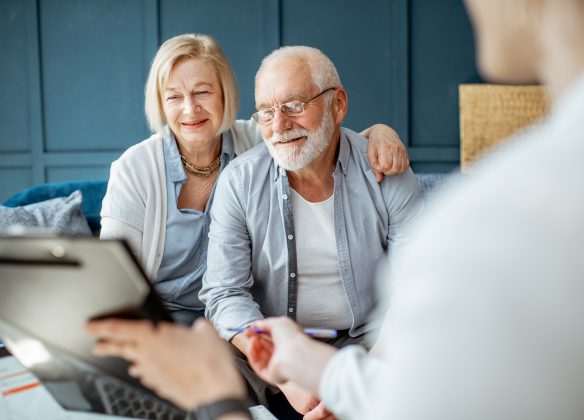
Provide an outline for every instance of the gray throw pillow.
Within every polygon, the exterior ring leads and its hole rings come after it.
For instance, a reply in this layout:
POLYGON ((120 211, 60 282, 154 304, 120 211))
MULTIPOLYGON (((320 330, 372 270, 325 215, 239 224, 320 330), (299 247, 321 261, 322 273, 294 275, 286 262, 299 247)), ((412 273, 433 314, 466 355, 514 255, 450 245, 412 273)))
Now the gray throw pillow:
POLYGON ((81 209, 82 197, 81 191, 77 190, 72 193, 67 197, 60 197, 19 207, 9 208, 11 207, 0 206, 0 232, 7 233, 10 229, 11 233, 16 228, 25 232, 29 229, 33 233, 36 231, 48 232, 53 234, 73 236, 80 236, 91 235, 91 231, 81 209))

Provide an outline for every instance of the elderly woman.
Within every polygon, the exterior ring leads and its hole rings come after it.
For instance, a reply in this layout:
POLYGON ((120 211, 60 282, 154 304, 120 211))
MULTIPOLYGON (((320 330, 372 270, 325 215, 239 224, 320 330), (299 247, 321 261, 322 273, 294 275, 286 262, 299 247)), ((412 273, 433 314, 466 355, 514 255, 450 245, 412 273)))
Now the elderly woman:
MULTIPOLYGON (((219 173, 233 158, 262 141, 254 121, 235 121, 238 104, 238 93, 234 74, 219 45, 209 35, 183 34, 163 42, 153 61, 145 90, 145 109, 148 122, 154 135, 129 149, 112 164, 110 178, 101 213, 101 239, 125 238, 177 322, 188 324, 205 312, 198 296, 206 263, 209 222, 214 189, 219 173)), ((379 180, 382 172, 387 175, 404 171, 409 165, 407 154, 394 131, 385 126, 377 125, 362 133, 371 137, 369 155, 379 180)))

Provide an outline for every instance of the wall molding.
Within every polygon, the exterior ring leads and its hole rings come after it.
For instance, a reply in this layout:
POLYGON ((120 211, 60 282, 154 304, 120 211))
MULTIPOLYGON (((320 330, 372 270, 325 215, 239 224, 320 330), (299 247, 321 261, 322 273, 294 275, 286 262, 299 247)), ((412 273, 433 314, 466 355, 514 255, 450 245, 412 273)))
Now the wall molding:
MULTIPOLYGON (((114 10, 126 10, 129 16, 108 14, 110 3, 94 3, 77 0, 65 0, 63 4, 86 10, 100 10, 108 19, 113 16, 130 22, 126 44, 117 50, 117 69, 122 69, 127 56, 128 69, 120 72, 125 78, 122 86, 132 86, 124 105, 111 104, 103 118, 114 120, 119 130, 130 111, 133 119, 126 133, 107 133, 108 127, 104 127, 107 142, 101 142, 96 130, 83 132, 85 122, 73 124, 73 131, 67 131, 68 116, 59 114, 60 108, 50 107, 64 83, 60 77, 58 63, 49 60, 48 51, 56 51, 70 63, 75 63, 76 48, 84 48, 83 41, 70 43, 71 51, 60 49, 50 36, 62 29, 64 20, 55 19, 61 9, 49 0, 14 0, 5 2, 6 8, 23 28, 18 43, 2 60, 17 60, 23 67, 18 86, 26 84, 26 88, 14 109, 20 119, 10 126, 10 138, 0 138, 0 142, 7 151, 0 153, 0 168, 4 177, 0 190, 0 201, 26 183, 40 184, 51 180, 89 176, 107 177, 111 164, 130 144, 142 140, 132 134, 140 119, 134 112, 143 97, 134 98, 140 78, 146 80, 152 58, 160 44, 173 28, 177 31, 213 30, 215 23, 202 15, 192 15, 197 10, 217 11, 229 6, 233 10, 224 16, 231 25, 217 30, 221 43, 228 46, 231 60, 247 85, 251 84, 252 62, 282 45, 285 36, 289 42, 312 42, 330 46, 337 59, 352 48, 358 52, 354 65, 361 66, 368 48, 374 48, 386 68, 376 67, 353 67, 352 54, 344 64, 353 82, 357 80, 366 93, 353 102, 371 106, 373 101, 367 102, 367 73, 388 92, 373 91, 377 113, 374 117, 392 125, 408 148, 411 162, 422 170, 444 170, 455 167, 459 161, 459 139, 454 137, 453 96, 424 89, 425 114, 420 114, 420 98, 411 96, 421 81, 428 87, 435 79, 440 83, 445 75, 449 76, 449 89, 460 79, 468 77, 468 32, 459 0, 447 0, 441 9, 429 0, 369 0, 356 5, 349 0, 338 0, 338 8, 315 7, 311 16, 306 14, 307 0, 257 0, 243 7, 233 0, 198 0, 197 4, 183 0, 142 0, 136 3, 129 0, 110 0, 114 10), (442 69, 432 73, 431 52, 441 53, 440 47, 459 35, 464 38, 465 55, 451 56, 453 72, 442 69), (461 21, 459 32, 442 37, 440 18, 457 26, 461 21), (369 45, 367 36, 372 31, 362 27, 368 19, 375 22, 378 36, 375 44, 369 45), (346 26, 359 21, 353 30, 331 34, 331 29, 340 17, 346 26), (442 113, 433 118, 428 109, 441 100, 447 108, 438 110, 451 119, 442 121, 442 113), (61 141, 50 152, 47 142, 61 141), (185 14, 180 11, 188 5, 190 12, 185 14), (352 15, 339 15, 346 8, 352 15), (51 67, 50 79, 44 73, 51 67), (233 33, 232 27, 238 28, 239 33, 233 33), (303 17, 312 23, 304 24, 303 17), (360 40, 356 47, 355 36, 360 40)), ((105 49, 114 38, 94 20, 90 28, 94 31, 92 42, 103 33, 105 49)), ((347 123, 353 125, 369 124, 366 110, 347 123)), ((71 23, 81 25, 85 16, 78 15, 69 8, 71 23)), ((113 101, 111 91, 106 91, 103 102, 113 101)), ((246 113, 251 106, 248 92, 244 108, 246 113)), ((86 75, 102 82, 101 73, 86 75)), ((81 84, 80 95, 91 92, 81 84)), ((93 112, 105 108, 98 101, 93 112)), ((123 32, 118 25, 115 40, 123 32)), ((86 117, 79 111, 76 116, 86 117)))

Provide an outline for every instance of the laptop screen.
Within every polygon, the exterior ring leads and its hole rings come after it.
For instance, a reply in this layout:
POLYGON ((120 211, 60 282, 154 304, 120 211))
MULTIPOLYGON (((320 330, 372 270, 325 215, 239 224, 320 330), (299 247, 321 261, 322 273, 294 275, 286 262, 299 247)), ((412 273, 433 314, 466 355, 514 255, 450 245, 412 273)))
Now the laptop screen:
POLYGON ((0 337, 14 356, 40 379, 50 393, 65 409, 95 412, 144 418, 185 418, 185 413, 156 396, 127 374, 128 363, 118 358, 97 358, 90 353, 95 341, 85 333, 83 328, 88 319, 111 316, 147 318, 157 321, 172 321, 170 317, 126 245, 123 241, 101 241, 95 238, 60 238, 0 237, 0 337))

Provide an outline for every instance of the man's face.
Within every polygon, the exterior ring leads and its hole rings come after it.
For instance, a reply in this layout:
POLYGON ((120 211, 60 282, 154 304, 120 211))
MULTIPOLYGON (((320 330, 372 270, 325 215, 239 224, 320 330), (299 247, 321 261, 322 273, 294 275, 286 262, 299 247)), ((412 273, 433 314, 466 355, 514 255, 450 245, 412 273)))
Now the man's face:
MULTIPOLYGON (((335 93, 331 91, 306 104, 303 113, 297 116, 287 116, 278 108, 275 113, 273 121, 266 125, 260 125, 260 131, 272 156, 281 167, 292 171, 304 168, 324 152, 331 143, 335 127, 334 118, 325 98, 335 93)), ((256 106, 258 110, 294 101, 305 102, 321 92, 314 84, 308 67, 303 61, 292 58, 275 60, 263 68, 256 83, 256 106)))

